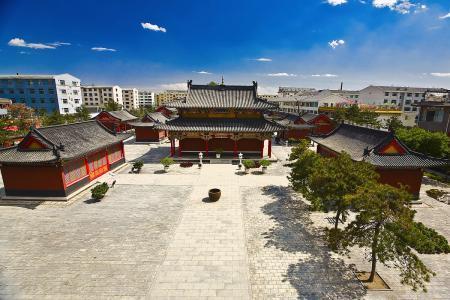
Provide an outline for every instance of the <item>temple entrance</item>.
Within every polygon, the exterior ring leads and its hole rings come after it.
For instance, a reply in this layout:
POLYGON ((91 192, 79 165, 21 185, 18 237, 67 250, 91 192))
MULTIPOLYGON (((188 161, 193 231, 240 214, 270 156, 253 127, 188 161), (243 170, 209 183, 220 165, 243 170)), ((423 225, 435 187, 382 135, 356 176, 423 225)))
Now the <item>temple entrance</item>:
POLYGON ((263 141, 256 139, 245 138, 237 141, 237 148, 238 152, 249 153, 249 152, 253 153, 257 152, 261 152, 263 147, 263 141))
POLYGON ((224 153, 225 152, 233 152, 234 150, 234 140, 233 140, 229 138, 213 138, 208 141, 209 147, 209 152, 214 153, 215 153, 217 149, 222 149, 224 153))
POLYGON ((206 141, 200 138, 186 138, 179 141, 179 145, 181 146, 183 152, 197 152, 195 153, 202 152, 206 152, 206 141))

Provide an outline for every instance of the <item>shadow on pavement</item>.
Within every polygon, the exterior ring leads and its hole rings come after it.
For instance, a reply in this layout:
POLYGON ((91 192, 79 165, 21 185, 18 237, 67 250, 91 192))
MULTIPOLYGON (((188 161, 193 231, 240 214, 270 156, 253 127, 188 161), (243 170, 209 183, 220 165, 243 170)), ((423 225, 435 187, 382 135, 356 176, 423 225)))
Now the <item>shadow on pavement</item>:
POLYGON ((271 185, 263 188, 263 194, 268 196, 275 200, 262 207, 262 211, 275 222, 275 226, 263 234, 266 240, 265 247, 273 247, 291 253, 301 252, 306 257, 294 264, 290 264, 284 277, 297 291, 299 299, 360 299, 367 293, 357 280, 350 266, 346 265, 342 259, 333 258, 324 242, 323 231, 313 226, 307 204, 297 198, 293 191, 287 187, 271 185))

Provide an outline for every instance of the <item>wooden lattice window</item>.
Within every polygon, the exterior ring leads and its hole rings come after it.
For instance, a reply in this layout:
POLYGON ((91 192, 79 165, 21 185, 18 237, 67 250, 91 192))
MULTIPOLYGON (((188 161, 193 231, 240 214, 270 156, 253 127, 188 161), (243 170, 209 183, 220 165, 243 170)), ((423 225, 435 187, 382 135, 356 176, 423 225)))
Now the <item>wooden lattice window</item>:
POLYGON ((68 186, 75 183, 80 180, 88 176, 85 163, 84 164, 84 159, 82 159, 77 161, 69 163, 69 164, 64 166, 64 177, 66 186, 68 186))

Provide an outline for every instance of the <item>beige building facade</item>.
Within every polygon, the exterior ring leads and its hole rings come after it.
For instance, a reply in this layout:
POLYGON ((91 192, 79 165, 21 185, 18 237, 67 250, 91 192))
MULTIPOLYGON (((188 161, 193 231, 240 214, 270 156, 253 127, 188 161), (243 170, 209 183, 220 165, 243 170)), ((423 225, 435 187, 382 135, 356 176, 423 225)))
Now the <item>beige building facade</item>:
POLYGON ((122 89, 122 94, 123 108, 129 110, 135 109, 139 108, 139 99, 138 90, 135 88, 132 88, 128 89, 122 89))
POLYGON ((185 98, 187 95, 187 91, 185 90, 166 90, 166 91, 159 93, 156 97, 157 106, 161 106, 167 103, 178 99, 185 98))

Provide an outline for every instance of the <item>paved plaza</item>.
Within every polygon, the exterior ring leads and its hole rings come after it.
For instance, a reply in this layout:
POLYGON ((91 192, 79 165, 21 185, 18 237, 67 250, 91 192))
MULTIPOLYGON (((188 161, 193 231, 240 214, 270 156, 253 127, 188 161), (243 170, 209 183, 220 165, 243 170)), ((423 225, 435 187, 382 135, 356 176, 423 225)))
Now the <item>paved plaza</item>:
MULTIPOLYGON (((308 211, 307 203, 289 189, 287 177, 288 168, 284 166, 289 151, 288 147, 275 146, 273 150, 281 161, 269 168, 268 174, 256 174, 243 175, 234 165, 204 165, 203 169, 171 166, 169 173, 163 173, 158 161, 170 151, 167 145, 127 144, 126 148, 127 160, 142 159, 146 163, 141 174, 129 174, 130 166, 99 179, 110 182, 116 179, 116 185, 101 202, 92 203, 89 192, 83 193, 67 203, 0 202, 0 299, 271 299, 445 299, 450 297, 450 255, 421 255, 422 260, 438 274, 429 285, 429 294, 415 293, 401 284, 395 270, 379 267, 379 273, 394 290, 388 291, 367 292, 355 278, 353 271, 369 269, 362 255, 354 255, 351 260, 330 253, 323 242, 321 227, 329 225, 326 214, 308 211), (207 199, 207 191, 214 186, 222 190, 222 199, 211 204, 207 199)), ((417 208, 417 219, 432 227, 450 239, 449 220, 450 208, 422 194, 424 204, 417 208)), ((427 184, 423 187, 423 192, 432 186, 427 184)))

